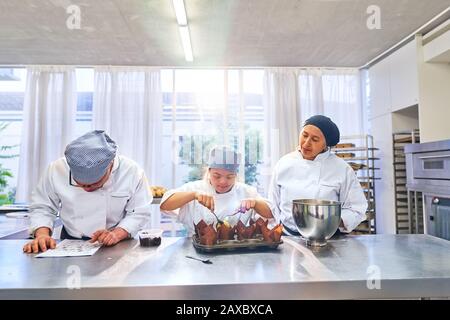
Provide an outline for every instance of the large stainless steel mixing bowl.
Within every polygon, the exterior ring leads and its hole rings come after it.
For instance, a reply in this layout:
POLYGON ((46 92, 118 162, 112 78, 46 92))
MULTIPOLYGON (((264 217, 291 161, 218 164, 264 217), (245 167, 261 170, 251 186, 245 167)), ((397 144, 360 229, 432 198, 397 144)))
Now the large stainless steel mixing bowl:
POLYGON ((341 203, 336 201, 309 199, 295 199, 293 203, 292 213, 299 233, 305 238, 308 245, 315 246, 321 246, 326 245, 328 239, 332 237, 338 228, 341 220, 341 203))

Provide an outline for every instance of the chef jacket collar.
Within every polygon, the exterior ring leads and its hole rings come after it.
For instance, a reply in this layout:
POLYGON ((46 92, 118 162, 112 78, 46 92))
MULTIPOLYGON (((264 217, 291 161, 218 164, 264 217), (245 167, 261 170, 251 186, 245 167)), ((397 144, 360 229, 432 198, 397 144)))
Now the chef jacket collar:
MULTIPOLYGON (((316 156, 314 160, 308 160, 310 161, 319 162, 327 158, 330 154, 330 150, 328 147, 327 150, 324 152, 320 153, 316 156)), ((304 159, 302 154, 300 150, 297 150, 298 156, 302 159, 304 159)))
POLYGON ((115 155, 117 156, 115 156, 113 165, 112 172, 113 173, 119 168, 120 164, 120 160, 117 154, 115 155))

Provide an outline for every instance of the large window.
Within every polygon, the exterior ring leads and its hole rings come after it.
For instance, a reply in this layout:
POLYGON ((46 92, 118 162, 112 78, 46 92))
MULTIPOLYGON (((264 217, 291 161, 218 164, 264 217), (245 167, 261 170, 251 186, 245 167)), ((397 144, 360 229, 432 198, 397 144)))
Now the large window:
MULTIPOLYGON (((167 69, 162 71, 163 109, 163 153, 157 156, 163 157, 163 185, 170 188, 179 186, 185 182, 201 178, 203 169, 206 164, 210 148, 215 144, 226 144, 246 155, 240 171, 240 180, 258 187, 260 192, 264 192, 259 183, 259 169, 261 164, 263 143, 262 139, 263 121, 262 95, 263 85, 263 70, 211 70, 167 69)), ((0 137, 0 145, 16 145, 15 154, 19 154, 26 79, 26 68, 0 68, 0 123, 8 124, 0 137)), ((76 135, 78 136, 92 129, 92 114, 94 83, 94 68, 76 68, 77 88, 77 114, 76 135)), ((16 186, 19 160, 17 158, 1 159, 2 166, 11 170, 14 177, 8 181, 9 189, 13 190, 16 186)))
MULTIPOLYGON (((157 156, 162 157, 163 163, 161 170, 163 179, 162 184, 168 188, 177 187, 186 182, 202 178, 210 148, 216 144, 227 144, 243 154, 245 160, 241 167, 239 180, 255 186, 262 195, 266 193, 260 172, 262 167, 264 114, 262 105, 263 97, 263 69, 163 69, 161 75, 163 98, 163 153, 157 156)), ((332 117, 338 122, 342 134, 358 134, 365 130, 359 120, 360 106, 355 101, 360 98, 359 87, 356 83, 358 77, 337 72, 318 76, 309 71, 300 74, 300 102, 303 118, 322 112, 332 117)), ((0 136, 0 145, 20 145, 26 78, 26 68, 0 68, 0 124, 7 124, 0 136)), ((94 84, 94 68, 76 68, 77 90, 77 112, 76 135, 78 136, 92 129, 92 115, 94 84)), ((8 178, 9 189, 13 190, 16 185, 18 169, 18 158, 0 158, 1 167, 10 169, 13 175, 12 179, 8 178)), ((9 150, 13 154, 19 153, 19 147, 9 150)), ((367 89, 367 83, 362 82, 361 87, 367 89)))
MULTIPOLYGON (((6 177, 7 185, 3 193, 11 193, 13 197, 17 183, 19 159, 18 155, 20 151, 21 136, 26 80, 27 73, 25 68, 0 68, 0 128, 5 127, 0 133, 0 146, 14 146, 14 148, 9 148, 0 152, 0 164, 3 169, 7 169, 12 173, 12 177, 6 177), (8 157, 12 155, 17 155, 14 157, 8 157)), ((77 86, 77 111, 76 134, 78 136, 92 129, 91 128, 94 78, 94 73, 92 68, 80 68, 76 70, 77 86)))
POLYGON ((15 194, 15 189, 17 184, 18 166, 18 158, 21 135, 22 123, 22 115, 26 82, 26 70, 23 68, 0 68, 0 162, 0 176, 7 182, 2 186, 0 186, 0 202, 6 202, 3 196, 7 195, 13 202, 15 194), (7 171, 12 174, 12 178, 5 174, 7 171))
POLYGON ((89 131, 92 130, 92 112, 93 102, 94 80, 94 70, 91 68, 77 68, 76 71, 77 93, 77 109, 76 136, 80 136, 89 131))
POLYGON ((263 192, 259 183, 259 169, 261 164, 263 143, 262 139, 263 121, 262 93, 263 85, 263 70, 199 70, 180 69, 176 70, 163 70, 162 75, 163 105, 163 158, 164 186, 175 187, 189 181, 201 179, 203 175, 203 170, 206 165, 210 148, 215 144, 228 145, 245 155, 240 172, 240 180, 253 185, 263 192))
MULTIPOLYGON (((161 73, 163 97, 163 136, 162 141, 163 153, 153 156, 162 158, 162 184, 167 188, 177 187, 186 182, 202 178, 207 161, 210 148, 216 144, 226 144, 245 155, 241 166, 239 180, 256 187, 261 194, 266 195, 265 184, 261 174, 264 143, 263 79, 264 71, 259 69, 164 69, 161 73)), ((343 135, 358 134, 366 131, 367 115, 363 108, 364 122, 360 120, 361 107, 357 100, 361 98, 360 88, 368 89, 367 76, 363 75, 361 83, 357 83, 360 79, 356 74, 339 72, 319 73, 312 71, 301 72, 299 89, 302 118, 305 119, 313 114, 322 113, 332 117, 338 124, 343 135)), ((0 146, 16 146, 0 152, 1 169, 7 169, 13 174, 12 178, 6 177, 8 186, 0 190, 0 194, 13 193, 17 182, 19 158, 2 156, 19 154, 20 149, 23 112, 26 84, 26 68, 0 68, 0 128, 4 128, 0 133, 0 146)), ((77 101, 76 134, 78 136, 92 129, 92 116, 94 85, 94 68, 76 68, 77 90, 77 101)))

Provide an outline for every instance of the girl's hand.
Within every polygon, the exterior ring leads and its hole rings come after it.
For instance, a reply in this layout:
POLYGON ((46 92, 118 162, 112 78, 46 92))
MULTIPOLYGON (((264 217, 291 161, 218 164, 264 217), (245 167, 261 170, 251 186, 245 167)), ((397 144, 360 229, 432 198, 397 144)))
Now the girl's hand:
POLYGON ((213 196, 212 196, 205 194, 200 193, 196 193, 195 198, 199 203, 207 208, 211 211, 214 212, 214 208, 215 208, 214 204, 214 200, 213 196))
POLYGON ((256 205, 256 200, 254 199, 243 199, 241 202, 240 208, 245 209, 247 211, 251 209, 254 209, 256 205))

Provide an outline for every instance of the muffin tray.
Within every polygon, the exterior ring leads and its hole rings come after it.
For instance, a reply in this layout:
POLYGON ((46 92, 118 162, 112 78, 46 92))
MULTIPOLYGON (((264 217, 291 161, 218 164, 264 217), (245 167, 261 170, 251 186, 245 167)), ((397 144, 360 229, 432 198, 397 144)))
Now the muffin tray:
POLYGON ((277 249, 279 245, 283 243, 282 239, 278 242, 268 242, 263 240, 262 236, 256 238, 241 240, 217 240, 217 243, 213 245, 205 245, 201 244, 198 236, 194 235, 192 238, 193 244, 196 250, 201 252, 208 253, 214 253, 238 251, 257 250, 270 250, 277 249))

